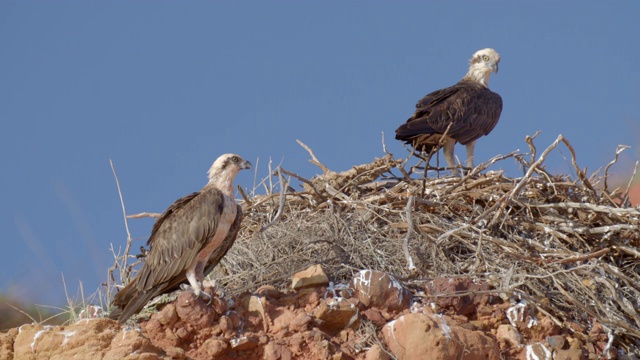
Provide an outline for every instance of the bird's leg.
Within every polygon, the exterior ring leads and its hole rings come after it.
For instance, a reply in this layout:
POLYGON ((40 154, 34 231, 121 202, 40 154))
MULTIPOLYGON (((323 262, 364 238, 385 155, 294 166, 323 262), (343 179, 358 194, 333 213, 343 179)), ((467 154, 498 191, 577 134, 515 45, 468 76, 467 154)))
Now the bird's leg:
MULTIPOLYGON (((187 279, 190 285, 191 289, 197 297, 202 297, 207 299, 207 305, 211 304, 212 300, 212 296, 202 290, 202 282, 197 279, 204 279, 202 272, 204 265, 197 264, 193 270, 189 269, 186 274, 187 279)), ((186 284, 182 284, 186 286, 181 286, 182 290, 187 290, 188 286, 186 284)))
POLYGON ((188 270, 186 276, 189 283, 189 285, 183 284, 185 286, 181 286, 182 289, 185 290, 189 289, 193 291, 196 296, 199 296, 202 292, 202 288, 201 284, 197 279, 195 272, 189 271, 188 270))
POLYGON ((454 155, 455 140, 451 138, 446 138, 443 147, 443 151, 445 159, 447 163, 448 168, 452 169, 452 174, 457 176, 459 173, 457 166, 455 162, 454 155))
POLYGON ((472 141, 466 145, 467 158, 466 162, 466 166, 471 169, 475 168, 474 163, 474 150, 476 141, 472 141))

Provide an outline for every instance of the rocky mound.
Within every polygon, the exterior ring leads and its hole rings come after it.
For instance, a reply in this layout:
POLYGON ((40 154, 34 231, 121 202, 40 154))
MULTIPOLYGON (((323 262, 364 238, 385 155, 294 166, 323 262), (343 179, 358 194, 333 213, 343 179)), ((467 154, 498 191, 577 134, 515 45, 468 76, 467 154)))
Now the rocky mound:
POLYGON ((609 344, 609 337, 601 324, 597 323, 589 330, 570 331, 559 326, 548 315, 538 317, 533 308, 507 302, 491 294, 492 286, 464 278, 436 278, 424 287, 424 294, 413 294, 391 275, 371 270, 362 270, 344 287, 329 283, 320 266, 315 266, 293 278, 294 284, 307 286, 284 294, 271 286, 263 286, 254 293, 228 298, 215 296, 210 306, 190 292, 180 292, 176 299, 159 306, 159 311, 135 325, 121 326, 115 321, 102 318, 85 319, 67 326, 25 325, 0 336, 0 359, 267 359, 452 359, 594 359, 608 355, 614 359, 618 355, 609 344))

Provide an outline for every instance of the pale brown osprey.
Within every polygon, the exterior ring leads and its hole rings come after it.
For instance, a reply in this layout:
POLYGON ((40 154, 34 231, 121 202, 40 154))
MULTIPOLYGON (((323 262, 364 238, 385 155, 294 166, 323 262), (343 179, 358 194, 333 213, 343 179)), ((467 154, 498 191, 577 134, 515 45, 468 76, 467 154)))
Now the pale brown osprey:
POLYGON ((477 139, 484 135, 489 134, 498 122, 502 108, 502 100, 500 95, 489 90, 488 83, 491 71, 497 73, 501 55, 489 47, 476 52, 470 60, 468 73, 456 85, 435 91, 427 95, 417 103, 415 114, 396 130, 396 139, 401 140, 410 145, 417 151, 429 154, 439 143, 442 136, 446 131, 443 147, 445 159, 449 168, 456 168, 454 157, 454 146, 457 141, 466 146, 467 157, 466 166, 470 168, 474 168, 474 147, 477 139))
POLYGON ((202 291, 202 280, 216 266, 231 247, 237 236, 243 216, 241 208, 234 200, 234 179, 240 170, 253 168, 251 163, 234 154, 226 154, 219 157, 213 164, 208 172, 209 181, 201 190, 176 200, 161 216, 155 223, 147 243, 150 247, 140 270, 132 281, 115 295, 112 304, 116 307, 109 316, 123 324, 128 318, 137 313, 154 297, 177 289, 187 280, 196 295, 208 295, 202 291))

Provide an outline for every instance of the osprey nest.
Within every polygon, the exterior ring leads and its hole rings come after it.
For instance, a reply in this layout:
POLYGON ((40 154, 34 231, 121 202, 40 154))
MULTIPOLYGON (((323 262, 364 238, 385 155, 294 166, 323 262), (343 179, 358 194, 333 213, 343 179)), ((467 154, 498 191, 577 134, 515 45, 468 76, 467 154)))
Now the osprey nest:
POLYGON ((323 173, 309 180, 280 167, 273 171, 273 177, 262 180, 268 195, 247 196, 243 191, 245 215, 242 229, 233 247, 212 275, 231 294, 256 289, 264 283, 287 288, 292 274, 314 264, 321 264, 334 284, 348 282, 360 269, 374 269, 395 275, 417 295, 414 300, 426 303, 433 300, 422 292, 427 282, 436 277, 464 277, 487 282, 493 286, 492 294, 504 300, 530 307, 532 312, 551 317, 556 324, 572 331, 588 329, 597 321, 604 325, 610 339, 628 350, 637 349, 640 343, 640 211, 628 205, 628 190, 607 190, 608 169, 617 161, 620 148, 600 179, 589 178, 578 168, 571 144, 561 136, 538 156, 531 137, 527 137, 530 154, 515 152, 494 158, 480 165, 463 177, 428 177, 412 172, 407 163, 417 158, 396 160, 391 154, 343 172, 331 172, 316 158, 311 149, 300 143, 323 173), (546 156, 562 143, 570 150, 577 177, 549 174, 543 166, 546 156), (511 157, 521 164, 525 176, 509 179, 498 171, 485 171, 491 164, 511 157), (289 185, 294 178, 302 184, 303 190, 295 191, 289 185))

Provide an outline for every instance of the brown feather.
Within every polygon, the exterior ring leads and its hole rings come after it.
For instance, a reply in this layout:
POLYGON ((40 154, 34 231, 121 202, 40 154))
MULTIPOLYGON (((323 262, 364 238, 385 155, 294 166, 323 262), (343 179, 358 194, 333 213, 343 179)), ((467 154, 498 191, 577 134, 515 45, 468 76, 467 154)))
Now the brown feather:
POLYGON ((435 91, 427 95, 417 103, 415 114, 396 130, 396 139, 401 140, 419 150, 431 151, 432 147, 438 144, 440 137, 447 129, 451 125, 448 132, 448 136, 460 143, 466 144, 476 140, 482 136, 489 134, 498 122, 502 108, 502 100, 500 96, 481 84, 467 80, 462 80, 453 86, 435 91))

